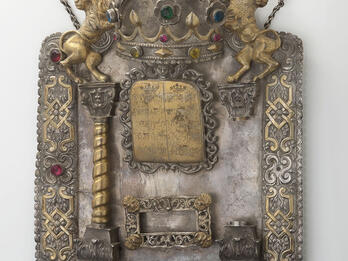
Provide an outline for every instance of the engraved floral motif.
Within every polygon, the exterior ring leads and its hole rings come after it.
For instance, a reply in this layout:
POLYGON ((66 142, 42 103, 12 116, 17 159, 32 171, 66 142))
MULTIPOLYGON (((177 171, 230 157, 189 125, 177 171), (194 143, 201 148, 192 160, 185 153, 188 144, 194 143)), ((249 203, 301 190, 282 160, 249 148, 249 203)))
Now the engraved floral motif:
POLYGON ((139 211, 140 209, 140 204, 138 200, 135 197, 131 196, 126 196, 123 200, 123 205, 127 210, 130 213, 134 213, 139 211))
POLYGON ((195 200, 194 204, 194 208, 200 211, 202 211, 208 208, 212 203, 212 199, 210 195, 205 193, 203 193, 195 200))
POLYGON ((207 248, 211 246, 212 244, 212 239, 211 235, 208 234, 203 232, 197 232, 194 237, 194 243, 198 244, 199 245, 203 248, 207 248))
POLYGON ((128 236, 125 242, 125 246, 130 250, 135 250, 139 248, 142 244, 143 243, 143 239, 141 235, 137 234, 130 234, 132 235, 128 236))

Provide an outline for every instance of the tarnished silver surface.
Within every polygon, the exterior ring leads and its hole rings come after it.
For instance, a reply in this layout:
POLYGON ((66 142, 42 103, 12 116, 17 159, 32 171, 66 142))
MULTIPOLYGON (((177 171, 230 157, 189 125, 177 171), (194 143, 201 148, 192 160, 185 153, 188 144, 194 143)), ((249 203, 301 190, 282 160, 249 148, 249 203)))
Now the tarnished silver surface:
MULTIPOLYGON (((185 71, 198 80, 194 84, 203 87, 209 82, 210 114, 214 114, 219 124, 214 126, 212 135, 219 138, 212 143, 220 150, 212 150, 211 168, 199 168, 197 175, 185 175, 170 167, 157 169, 156 173, 149 175, 129 166, 123 159, 129 156, 122 146, 129 144, 129 128, 119 124, 129 117, 123 103, 117 103, 115 116, 111 114, 109 148, 110 160, 112 227, 120 227, 121 250, 119 260, 183 261, 190 260, 218 261, 220 247, 216 240, 224 239, 225 225, 232 220, 243 220, 256 225, 257 238, 262 237, 262 261, 302 260, 303 230, 302 116, 302 68, 303 52, 301 40, 291 34, 281 33, 282 47, 274 53, 273 58, 280 62, 280 68, 258 83, 260 90, 260 100, 255 103, 254 115, 248 120, 235 122, 229 119, 228 112, 218 99, 219 85, 223 85, 227 75, 238 70, 239 66, 232 56, 243 47, 235 34, 226 34, 225 39, 232 50, 226 49, 223 58, 223 45, 211 47, 212 41, 189 38, 179 45, 175 43, 144 42, 138 38, 134 41, 110 43, 109 38, 102 39, 100 52, 105 51, 104 60, 99 69, 112 77, 112 82, 122 82, 131 76, 133 83, 142 74, 146 78, 164 80, 173 79, 186 81, 185 71), (133 250, 126 249, 128 231, 125 226, 123 198, 129 195, 139 198, 178 198, 182 195, 198 195, 203 192, 211 194, 214 203, 210 210, 213 245, 209 248, 192 247, 183 249, 176 247, 163 250, 144 248, 133 250), (200 58, 193 59, 188 52, 193 47, 203 48, 200 58), (130 48, 141 48, 143 55, 141 60, 129 55, 130 48), (148 61, 141 65, 140 60, 148 61)), ((105 249, 105 241, 100 237, 86 241, 76 239, 84 235, 92 214, 93 128, 90 113, 81 103, 90 101, 94 97, 82 95, 81 100, 76 96, 76 88, 59 65, 50 60, 52 50, 59 49, 57 43, 60 34, 55 34, 45 40, 40 57, 38 137, 39 150, 37 163, 35 209, 36 256, 37 260, 77 260, 76 249, 80 249, 81 259, 109 260, 112 248, 105 249), (56 164, 62 168, 62 175, 57 169, 56 164)), ((124 13, 130 14, 132 9, 136 9, 138 15, 123 23, 122 33, 129 35, 133 32, 134 27, 141 18, 146 34, 154 36, 158 31, 159 20, 153 27, 154 17, 144 15, 155 8, 157 1, 138 2, 134 7, 135 1, 123 1, 125 5, 124 13)), ((186 25, 183 19, 174 24, 176 35, 184 35, 188 26, 194 26, 196 19, 190 12, 194 9, 202 23, 200 30, 202 35, 210 30, 209 17, 202 17, 214 3, 210 1, 195 1, 189 9, 182 8, 180 16, 189 19, 186 25)), ((189 219, 172 217, 157 220, 154 216, 146 221, 156 220, 155 226, 163 231, 174 231, 189 219)), ((263 65, 253 64, 251 71, 242 76, 241 83, 248 84, 254 75, 262 71, 263 65)), ((78 74, 90 79, 88 70, 82 66, 77 69, 78 74)), ((153 223, 145 227, 151 231, 153 223)))
POLYGON ((92 118, 95 119, 102 118, 106 118, 110 117, 110 113, 114 106, 115 92, 116 84, 102 83, 89 83, 80 85, 79 84, 81 99, 81 103, 87 107, 92 118))
POLYGON ((223 84, 219 86, 219 93, 220 99, 222 103, 226 108, 228 112, 231 119, 236 120, 246 120, 250 118, 253 114, 254 109, 258 92, 258 88, 256 83, 237 83, 235 84, 223 84))
MULTIPOLYGON (((178 173, 161 171, 151 176, 130 169, 123 161, 124 153, 121 143, 123 129, 119 123, 119 116, 113 116, 111 123, 111 142, 110 146, 113 187, 113 224, 121 227, 121 246, 126 237, 122 212, 122 198, 130 193, 138 197, 158 197, 188 194, 198 194, 204 191, 211 194, 215 203, 211 210, 213 239, 222 239, 225 224, 234 219, 246 220, 257 225, 259 235, 265 229, 263 239, 265 255, 264 260, 271 260, 277 252, 278 258, 287 256, 295 260, 302 260, 303 225, 302 220, 302 119, 301 69, 302 55, 301 43, 297 38, 287 34, 280 34, 285 41, 282 47, 275 55, 281 61, 282 69, 269 76, 268 80, 261 84, 261 91, 267 84, 271 84, 268 94, 272 103, 280 97, 286 101, 289 96, 281 87, 272 87, 273 76, 287 75, 285 83, 289 83, 294 89, 292 102, 289 106, 293 114, 286 108, 280 108, 279 114, 273 114, 273 110, 267 111, 270 105, 266 100, 264 112, 261 102, 257 103, 254 116, 247 121, 235 122, 230 121, 225 108, 215 99, 216 115, 221 120, 215 134, 220 137, 218 143, 220 150, 219 155, 220 161, 212 171, 203 171, 195 176, 189 176, 178 173), (273 142, 265 139, 265 131, 261 131, 268 123, 271 116, 275 119, 284 113, 287 118, 290 114, 293 125, 293 141, 282 142, 290 132, 287 128, 270 132, 272 136, 280 141, 278 150, 272 151, 273 142), (280 228, 288 229, 288 221, 292 222, 288 233, 278 234, 274 220, 282 216, 286 217, 280 228), (260 169, 261 163, 262 139, 265 143, 262 173, 260 169), (271 205, 269 211, 265 208, 267 198, 271 205), (290 244, 284 242, 290 242, 294 250, 286 252, 290 244), (261 194, 264 194, 262 205, 260 201, 261 194), (262 226, 263 215, 266 217, 262 226), (291 211, 289 202, 293 204, 291 211), (280 247, 279 242, 285 243, 280 247)), ((41 147, 38 155, 36 220, 37 260, 47 260, 53 253, 44 248, 43 239, 47 232, 44 220, 48 220, 42 210, 44 200, 51 208, 47 213, 51 215, 55 209, 66 209, 66 205, 79 199, 71 218, 69 237, 77 238, 74 228, 78 210, 79 214, 79 233, 81 238, 90 221, 92 192, 91 191, 92 177, 93 131, 87 127, 93 124, 85 107, 79 107, 78 127, 79 159, 79 182, 73 168, 68 166, 66 174, 58 178, 50 175, 42 160, 44 151, 54 147, 50 141, 41 143, 47 147, 41 147), (57 204, 43 197, 54 195, 57 201, 62 195, 67 198, 57 204), (80 184, 77 195, 74 187, 80 184), (46 193, 44 188, 54 188, 46 193), (60 185, 68 190, 59 190, 60 185)), ((175 248, 164 252, 147 249, 141 249, 136 251, 122 250, 120 260, 202 260, 213 261, 218 260, 219 245, 215 243, 208 249, 179 250, 175 248)), ((101 69, 111 75, 114 82, 122 81, 129 70, 140 65, 118 58, 111 49, 105 57, 101 69)), ((223 59, 207 64, 202 64, 193 69, 199 70, 213 83, 212 88, 216 94, 218 85, 229 70, 229 65, 234 62, 227 56, 223 59)), ((49 83, 52 76, 63 74, 57 65, 48 60, 50 49, 57 47, 55 42, 47 39, 42 56, 42 75, 41 85, 49 83)), ((72 249, 64 252, 68 260, 75 260, 76 255, 73 250, 75 244, 72 240, 72 249)), ((48 117, 39 122, 39 143, 43 138, 43 126, 48 117)), ((56 253, 69 242, 64 239, 64 243, 53 248, 56 253)), ((39 108, 40 117, 45 117, 45 107, 39 108)), ((58 141, 70 133, 65 131, 65 136, 54 136, 58 141)), ((266 94, 262 91, 261 96, 264 100, 266 94)), ((53 156, 54 161, 59 161, 59 157, 53 156)), ((62 156, 63 165, 67 158, 62 156)), ((77 104, 75 99, 70 104, 77 104)), ((43 105, 43 95, 40 100, 43 105)), ((52 36, 54 40, 59 36, 52 36)), ((44 94, 44 88, 40 91, 44 94)), ((56 92, 59 98, 60 92, 56 92)), ((168 224, 158 224, 164 226, 168 224)))
MULTIPOLYGON (((261 195, 260 164, 262 136, 261 131, 261 101, 257 104, 254 117, 247 121, 235 122, 229 120, 227 111, 217 98, 217 85, 229 71, 229 66, 233 61, 231 57, 227 56, 225 58, 211 63, 202 64, 192 69, 198 70, 206 76, 206 80, 212 82, 211 88, 215 95, 215 113, 221 121, 215 133, 218 137, 219 155, 219 161, 211 171, 204 170, 193 176, 161 170, 152 175, 143 174, 139 171, 130 169, 127 163, 123 161, 125 154, 121 144, 123 127, 119 125, 121 112, 118 110, 116 114, 112 119, 110 128, 112 131, 110 149, 112 169, 112 177, 114 181, 113 194, 113 225, 121 227, 120 234, 121 247, 125 245, 126 234, 124 227, 124 220, 122 200, 126 195, 133 195, 138 198, 159 197, 170 197, 184 195, 198 195, 203 192, 211 194, 214 204, 211 209, 213 242, 217 239, 222 239, 225 225, 232 220, 236 219, 247 220, 251 223, 257 224, 259 235, 261 231, 261 195)), ((87 219, 91 213, 90 200, 91 195, 90 186, 92 182, 90 176, 92 166, 88 163, 92 158, 91 139, 93 132, 86 127, 91 124, 88 113, 84 107, 80 107, 79 130, 80 154, 80 167, 84 174, 80 178, 80 235, 83 235, 87 219)), ((200 260, 215 261, 219 260, 219 246, 216 242, 208 249, 186 249, 179 250, 175 248, 162 251, 158 251, 144 248, 132 251, 122 248, 121 255, 121 260, 154 260, 158 261, 167 260, 173 261, 192 260, 200 260)), ((128 71, 140 65, 131 63, 114 55, 112 50, 105 57, 101 69, 113 77, 114 82, 122 81, 128 71)), ((158 225, 162 227, 172 226, 158 220, 158 225)))
POLYGON ((220 260, 224 261, 241 260, 259 260, 261 253, 261 246, 260 241, 257 236, 256 227, 255 225, 251 225, 243 221, 232 221, 225 227, 225 231, 224 238, 220 243, 221 246, 219 254, 220 260))
POLYGON ((118 228, 113 228, 107 229, 98 227, 88 226, 85 234, 83 239, 76 239, 76 245, 77 259, 83 261, 83 260, 90 261, 88 260, 99 261, 118 261, 119 259, 120 244, 118 241, 118 228))

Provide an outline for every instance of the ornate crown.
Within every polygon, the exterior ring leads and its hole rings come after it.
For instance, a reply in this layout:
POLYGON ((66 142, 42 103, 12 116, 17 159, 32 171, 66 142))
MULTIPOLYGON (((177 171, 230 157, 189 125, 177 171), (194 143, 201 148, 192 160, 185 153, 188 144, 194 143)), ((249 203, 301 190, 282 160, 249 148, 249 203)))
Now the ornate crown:
POLYGON ((225 21, 225 13, 226 7, 223 0, 144 0, 140 1, 132 0, 124 0, 116 4, 120 14, 120 19, 122 23, 116 31, 117 45, 117 53, 121 56, 131 59, 146 61, 154 61, 160 63, 182 63, 203 62, 215 59, 223 54, 222 26, 225 21))

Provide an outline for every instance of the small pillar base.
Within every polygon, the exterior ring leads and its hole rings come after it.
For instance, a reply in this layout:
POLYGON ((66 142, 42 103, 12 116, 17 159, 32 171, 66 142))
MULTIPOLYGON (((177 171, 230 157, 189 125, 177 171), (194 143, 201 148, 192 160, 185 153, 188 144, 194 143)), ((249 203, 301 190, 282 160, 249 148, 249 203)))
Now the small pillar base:
POLYGON ((83 239, 77 239, 77 256, 79 261, 119 261, 119 251, 120 245, 118 237, 118 228, 100 228, 92 225, 87 227, 85 234, 83 239))

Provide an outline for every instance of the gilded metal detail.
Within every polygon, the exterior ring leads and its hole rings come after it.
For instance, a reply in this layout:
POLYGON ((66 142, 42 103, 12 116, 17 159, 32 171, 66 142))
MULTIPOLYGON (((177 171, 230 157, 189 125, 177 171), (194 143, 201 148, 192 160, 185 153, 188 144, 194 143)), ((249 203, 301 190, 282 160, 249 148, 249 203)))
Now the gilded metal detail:
POLYGON ((205 193, 203 193, 198 197, 197 197, 194 203, 194 208, 199 211, 202 211, 208 208, 209 208, 212 203, 212 199, 210 195, 205 193))
POLYGON ((302 116, 302 74, 303 52, 301 40, 289 34, 281 33, 282 47, 275 53, 275 57, 279 58, 281 68, 267 77, 265 96, 265 105, 263 118, 264 130, 264 147, 262 167, 263 171, 264 235, 264 259, 272 261, 302 260, 303 225, 302 220, 303 213, 302 178, 302 116))
POLYGON ((155 61, 158 63, 195 63, 208 61, 220 57, 223 53, 223 41, 220 45, 213 44, 212 36, 215 34, 223 35, 221 29, 223 22, 212 21, 213 13, 218 9, 225 13, 226 6, 220 0, 210 1, 192 1, 189 3, 184 1, 166 0, 161 0, 154 3, 151 2, 140 5, 135 4, 130 1, 125 1, 121 3, 119 9, 123 16, 123 27, 116 29, 119 36, 117 54, 125 58, 136 60, 130 54, 130 50, 135 46, 142 47, 144 52, 142 56, 136 58, 145 61, 155 61), (194 58, 189 55, 189 49, 192 47, 199 50, 201 56, 194 58), (142 16, 148 12, 154 13, 154 17, 148 16, 146 21, 142 16), (162 15, 165 9, 169 11, 170 18, 162 15), (146 23, 151 23, 155 25, 150 31, 146 23), (165 41, 162 40, 165 35, 165 41))
POLYGON ((42 213, 44 217, 43 227, 46 232, 42 237, 42 245, 43 251, 48 253, 50 257, 50 260, 67 260, 69 254, 73 249, 73 237, 71 230, 72 222, 70 218, 74 211, 74 197, 70 195, 66 194, 66 188, 61 186, 57 192, 53 187, 49 187, 46 194, 42 196, 42 213), (62 200, 61 206, 54 206, 54 202, 62 200), (58 246, 52 242, 54 241, 61 241, 62 244, 58 246))
POLYGON ((288 256, 294 253, 295 249, 294 237, 292 233, 291 234, 294 224, 293 219, 295 202, 294 201, 294 194, 287 194, 287 189, 283 187, 278 190, 274 188, 270 188, 269 191, 266 195, 266 202, 265 209, 266 207, 267 220, 265 224, 269 231, 265 237, 265 244, 266 254, 271 257, 270 260, 278 261, 285 261, 289 260, 288 256), (283 207, 278 205, 279 203, 284 201, 283 207))
POLYGON ((123 205, 128 212, 130 213, 134 213, 139 211, 140 209, 140 205, 139 200, 132 196, 126 196, 123 200, 123 205))
POLYGON ((45 116, 46 120, 43 125, 43 135, 44 141, 50 144, 49 152, 55 152, 58 148, 62 151, 67 151, 67 147, 66 145, 74 141, 75 135, 75 130, 73 125, 68 120, 71 115, 69 108, 71 106, 73 97, 72 90, 72 84, 64 83, 65 77, 63 74, 58 77, 54 76, 49 76, 49 82, 45 85, 44 96, 44 101, 46 109, 45 112, 45 116), (53 92, 59 92, 63 94, 59 96, 55 96, 53 92), (56 135, 62 131, 59 130, 63 130, 62 133, 64 135, 56 135), (56 90, 59 88, 61 90, 56 90))
POLYGON ((184 82, 172 81, 146 80, 135 82, 130 92, 130 103, 134 159, 139 162, 174 163, 184 163, 203 162, 205 159, 205 149, 203 119, 201 109, 201 99, 199 90, 193 86, 184 82))
POLYGON ((87 107, 94 122, 93 163, 93 179, 92 192, 93 196, 92 203, 92 224, 87 227, 83 239, 78 241, 77 246, 77 254, 79 259, 89 261, 89 260, 104 261, 119 261, 119 250, 118 229, 111 227, 111 183, 109 171, 108 148, 108 119, 111 115, 113 109, 116 90, 116 83, 88 83, 79 86, 82 104, 87 107))
POLYGON ((125 247, 130 250, 135 250, 141 247, 142 243, 143 243, 143 239, 141 235, 139 234, 131 234, 131 235, 127 237, 125 243, 125 247))
POLYGON ((38 115, 38 141, 37 166, 35 184, 35 225, 36 259, 40 261, 47 260, 75 260, 75 240, 77 236, 77 212, 76 208, 77 198, 75 194, 77 186, 77 156, 76 123, 77 110, 76 101, 76 88, 59 65, 51 60, 51 51, 59 49, 58 45, 60 34, 56 33, 45 39, 42 46, 40 56, 39 104, 38 115), (53 165, 63 170, 59 173, 52 172, 53 165))
POLYGON ((216 144, 217 140, 214 131, 217 126, 212 105, 213 95, 209 90, 210 84, 204 80, 203 75, 193 70, 185 70, 185 66, 179 65, 154 65, 144 64, 143 70, 134 69, 127 75, 128 79, 122 83, 122 90, 120 95, 122 116, 121 121, 125 129, 123 134, 124 138, 122 144, 126 152, 125 160, 131 168, 140 170, 145 173, 152 174, 161 169, 166 170, 180 171, 187 174, 194 174, 203 169, 211 170, 218 160, 217 155, 218 148, 216 144), (154 110, 151 117, 147 117, 143 112, 154 110), (153 131, 167 126, 167 130, 153 131), (185 152, 185 148, 196 152, 194 153, 185 152), (191 130, 191 125, 195 125, 195 133, 191 130), (162 81, 154 80, 149 81, 148 79, 164 79, 162 81), (164 115, 168 118, 163 123, 164 115), (187 111, 188 107, 191 111, 188 115, 187 111), (159 104, 164 107, 158 109, 159 104), (137 101, 137 107, 135 108, 135 101, 137 101), (185 92, 184 89, 191 89, 185 92), (166 138, 159 135, 166 135, 166 138), (168 79, 173 81, 163 81, 168 79), (169 101, 164 102, 164 98, 169 101), (148 126, 146 130, 143 126, 148 126), (166 92, 164 97, 163 90, 166 92), (202 107, 202 116, 200 111, 202 107))
MULTIPOLYGON (((203 75, 194 70, 187 69, 186 64, 209 61, 224 53, 223 38, 237 54, 237 60, 243 67, 227 79, 233 84, 225 84, 218 89, 222 101, 233 119, 243 119, 251 116, 257 93, 255 81, 265 86, 262 128, 263 134, 262 174, 262 222, 263 260, 274 261, 302 261, 303 235, 303 175, 302 171, 303 147, 302 61, 303 57, 302 42, 295 36, 270 30, 261 30, 256 26, 255 15, 256 8, 265 6, 269 0, 240 0, 188 1, 170 0, 118 1, 111 5, 111 0, 77 0, 75 5, 86 12, 86 19, 80 30, 52 35, 45 40, 41 49, 40 62, 37 169, 35 175, 35 225, 36 257, 37 261, 56 260, 73 261, 78 260, 119 261, 119 243, 117 229, 109 227, 111 220, 111 197, 107 148, 108 120, 114 107, 115 93, 115 83, 94 83, 82 84, 79 90, 75 84, 85 81, 76 74, 76 65, 84 63, 98 81, 107 81, 108 77, 97 69, 102 60, 101 53, 107 50, 117 37, 116 52, 126 58, 140 61, 151 61, 143 64, 143 68, 131 70, 122 84, 120 121, 124 127, 122 145, 125 151, 125 160, 131 169, 151 174, 159 171, 178 171, 188 174, 213 169, 218 160, 217 138, 215 134, 217 126, 213 105, 214 96, 211 90, 211 83, 206 81, 203 75), (78 185, 77 94, 80 90, 82 104, 86 106, 94 122, 94 132, 92 225, 87 227, 84 239, 78 239, 78 185), (155 139, 134 139, 138 135, 154 128, 139 129, 137 124, 156 124, 157 117, 140 118, 139 105, 148 106, 157 98, 163 100, 156 104, 166 108, 160 111, 165 114, 170 112, 169 99, 174 99, 176 113, 173 118, 158 121, 162 128, 155 139), (188 156, 180 152, 176 159, 167 145, 161 159, 152 153, 138 153, 139 148, 148 143, 145 147, 157 150, 163 134, 168 138, 163 140, 176 142, 175 150, 185 146, 195 152, 188 156), (107 9, 114 11, 114 23, 122 17, 122 28, 115 35, 109 31, 117 26, 106 21, 107 9), (162 7, 170 6, 175 13, 161 14, 162 7), (214 17, 217 11, 225 11, 228 3, 227 16, 214 17), (230 37, 224 37, 220 29, 224 23, 230 37), (189 133, 193 125, 199 134, 195 135, 181 135, 189 133), (202 120, 196 125, 191 123, 190 116, 202 120), (62 62, 54 61, 52 54, 61 55, 62 62), (161 23, 155 28, 145 25, 150 23, 161 23), (151 92, 158 85, 162 93, 151 92), (255 76, 252 83, 244 81, 251 76, 255 76), (182 102, 179 94, 185 89, 182 102), (185 95, 189 97, 190 102, 185 104, 185 95), (254 62, 262 64, 252 68, 254 62), (196 152, 192 145, 199 146, 196 152), (145 158, 148 154, 153 158, 145 158)), ((212 202, 211 195, 204 194, 193 197, 166 197, 141 199, 129 196, 122 201, 126 214, 126 230, 125 247, 132 250, 140 248, 208 247, 213 244, 212 238, 210 209, 212 202), (141 233, 141 217, 147 213, 157 212, 170 214, 175 211, 196 213, 196 225, 195 232, 167 232, 141 233)), ((248 229, 225 238, 220 254, 222 260, 260 258, 259 240, 248 229)), ((208 256, 209 261, 219 258, 208 256)), ((103 66, 109 66, 110 58, 103 66)), ((199 255, 206 253, 201 249, 199 255)))
MULTIPOLYGON (((127 237, 125 245, 129 250, 135 250, 141 247, 148 248, 159 248, 186 247, 199 246, 203 248, 211 247, 212 243, 211 222, 210 210, 209 207, 212 203, 210 195, 206 194, 202 194, 197 197, 156 198, 140 199, 136 199, 138 204, 140 205, 138 211, 129 212, 129 208, 127 204, 125 204, 125 208, 126 222, 125 226, 127 234, 127 237), (162 212, 167 213, 172 211, 194 211, 196 214, 196 232, 174 232, 152 233, 141 233, 140 222, 140 213, 157 212, 162 212)), ((135 197, 127 196, 124 200, 126 203, 130 201, 134 202, 135 197)))
POLYGON ((291 108, 293 101, 293 87, 289 84, 286 81, 288 77, 287 75, 281 75, 280 80, 275 76, 272 77, 272 81, 266 85, 266 101, 269 106, 267 110, 266 109, 266 114, 269 120, 266 126, 265 131, 265 137, 266 141, 270 141, 272 143, 271 150, 273 151, 277 151, 279 147, 284 152, 290 152, 289 142, 294 140, 294 125, 293 121, 294 113, 291 108), (280 97, 275 96, 276 91, 277 93, 277 88, 282 90, 280 97))
POLYGON ((92 83, 90 84, 86 84, 80 85, 82 104, 87 107, 94 122, 94 137, 93 178, 93 186, 92 190, 93 194, 92 209, 93 209, 92 218, 92 223, 97 224, 109 224, 111 220, 110 215, 110 187, 109 168, 107 144, 108 124, 107 119, 110 115, 114 103, 115 93, 115 83, 92 83))
POLYGON ((84 63, 95 78, 99 81, 104 82, 108 81, 109 77, 98 70, 97 67, 102 61, 102 56, 91 48, 92 44, 97 43, 102 37, 111 37, 103 34, 107 31, 113 29, 115 25, 107 21, 106 12, 109 9, 111 2, 110 0, 102 0, 98 1, 92 0, 78 0, 74 2, 78 9, 85 11, 86 19, 80 28, 76 31, 70 31, 66 32, 61 36, 59 46, 60 49, 67 57, 59 63, 64 67, 67 73, 75 83, 82 83, 85 81, 76 75, 73 68, 73 65, 84 63))
POLYGON ((270 29, 260 30, 256 23, 255 12, 258 7, 264 6, 264 3, 260 3, 260 1, 250 0, 244 0, 243 4, 239 1, 230 0, 230 4, 227 10, 227 18, 224 26, 229 30, 237 33, 240 39, 244 44, 243 49, 237 54, 236 59, 242 66, 240 70, 233 75, 230 75, 227 80, 230 83, 238 81, 246 72, 250 70, 251 61, 267 65, 266 69, 261 73, 253 78, 254 82, 263 78, 277 69, 280 64, 272 58, 272 54, 281 47, 281 40, 278 33, 270 29))
POLYGON ((110 182, 108 174, 108 166, 107 139, 107 123, 94 123, 94 153, 93 162, 94 166, 93 173, 93 186, 92 190, 93 194, 92 209, 93 209, 92 218, 92 222, 98 224, 106 224, 110 222, 110 210, 109 206, 110 202, 110 197, 109 192, 110 182))

